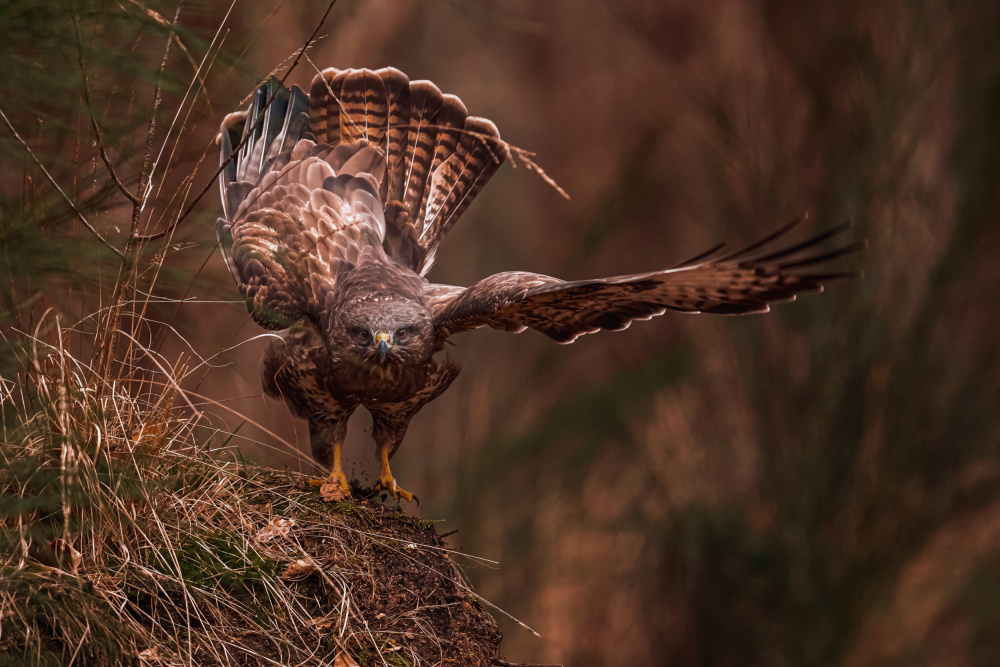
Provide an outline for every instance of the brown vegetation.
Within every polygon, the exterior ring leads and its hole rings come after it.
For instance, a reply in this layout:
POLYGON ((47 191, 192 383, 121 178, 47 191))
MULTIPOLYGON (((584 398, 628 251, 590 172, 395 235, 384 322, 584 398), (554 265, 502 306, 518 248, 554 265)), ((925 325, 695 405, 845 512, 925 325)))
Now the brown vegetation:
MULTIPOLYGON (((494 119, 506 140, 536 152, 535 160, 573 197, 569 203, 527 169, 502 169, 445 243, 433 279, 462 285, 499 270, 527 269, 570 279, 661 268, 696 254, 722 239, 745 243, 807 209, 820 227, 851 217, 870 244, 863 280, 776 309, 768 316, 734 319, 670 316, 558 348, 540 336, 479 332, 461 337, 451 354, 466 367, 453 389, 419 416, 393 465, 403 485, 420 495, 427 516, 446 517, 463 549, 503 562, 501 569, 468 566, 478 592, 540 631, 541 640, 498 614, 508 656, 576 665, 764 665, 989 664, 996 663, 1000 541, 995 526, 1000 387, 998 286, 1000 147, 1000 9, 986 1, 859 2, 579 0, 497 3, 438 0, 340 1, 288 83, 308 83, 317 67, 396 67, 459 94, 472 113, 494 119)), ((193 348, 201 355, 178 380, 194 407, 219 413, 199 442, 217 431, 267 465, 303 467, 304 429, 261 395, 256 372, 262 342, 235 295, 213 247, 214 203, 204 201, 166 245, 143 246, 134 278, 147 319, 125 313, 122 326, 169 365, 193 348), (159 272, 142 272, 155 255, 167 258, 159 272)), ((87 250, 97 244, 77 220, 53 219, 66 209, 20 146, 3 137, 3 241, 8 267, 31 258, 32 277, 1 298, 20 331, 29 333, 50 304, 87 330, 98 307, 98 275, 117 277, 117 258, 87 250)), ((220 119, 272 70, 289 65, 326 8, 309 2, 237 10, 220 33, 225 49, 207 46, 224 10, 194 8, 180 20, 185 50, 172 48, 161 109, 176 109, 201 55, 214 64, 198 92, 173 164, 198 165, 220 119)), ((61 98, 38 88, 46 73, 78 62, 71 23, 62 29, 63 52, 41 31, 29 42, 40 65, 12 58, 0 105, 78 207, 107 239, 130 226, 132 206, 106 174, 86 111, 53 113, 53 99, 84 99, 78 71, 61 98)), ((114 31, 89 14, 81 22, 96 114, 108 141, 121 181, 135 193, 153 80, 88 43, 114 31)), ((142 235, 168 228, 188 166, 158 180, 142 235)), ((355 427, 346 445, 347 469, 364 479, 370 440, 355 427)), ((137 48, 155 72, 165 43, 144 38, 137 48)), ((129 13, 150 4, 169 23, 175 5, 122 2, 129 13)), ((72 343, 75 357, 89 357, 85 336, 72 343)), ((203 187, 213 170, 200 168, 193 183, 203 187)))
MULTIPOLYGON (((153 406, 111 386, 102 390, 84 381, 92 372, 58 347, 37 342, 21 388, 5 382, 1 406, 7 419, 0 443, 0 574, 0 665, 247 665, 310 664, 338 666, 449 664, 492 666, 502 634, 452 560, 467 558, 448 547, 431 526, 375 501, 325 503, 305 476, 261 469, 219 454, 193 438, 201 425, 172 406, 177 391, 167 389, 153 406)), ((356 487, 356 498, 373 495, 356 487)))

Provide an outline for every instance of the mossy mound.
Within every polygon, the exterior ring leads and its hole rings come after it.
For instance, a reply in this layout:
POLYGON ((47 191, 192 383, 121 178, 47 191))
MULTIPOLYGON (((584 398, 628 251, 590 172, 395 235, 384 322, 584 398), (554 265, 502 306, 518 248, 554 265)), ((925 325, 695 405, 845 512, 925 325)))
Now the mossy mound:
POLYGON ((300 664, 335 666, 458 664, 472 667, 495 664, 501 633, 453 563, 455 556, 428 522, 414 518, 356 488, 354 502, 325 503, 306 477, 250 466, 194 438, 201 415, 180 416, 168 394, 151 406, 112 388, 87 385, 84 374, 66 374, 70 359, 55 353, 38 364, 30 401, 10 391, 0 395, 3 414, 0 475, 0 665, 255 665, 300 664))
POLYGON ((130 555, 108 551, 95 560, 82 553, 69 541, 75 559, 53 556, 59 549, 35 547, 55 543, 44 535, 59 532, 51 517, 38 518, 34 527, 15 527, 8 516, 3 529, 6 566, 0 581, 0 594, 5 604, 0 665, 56 665, 71 662, 90 665, 237 665, 292 664, 308 658, 311 664, 362 665, 460 664, 474 666, 494 664, 502 634, 451 560, 454 554, 431 526, 395 508, 367 500, 325 504, 302 478, 241 466, 235 484, 202 486, 203 510, 194 496, 174 507, 200 516, 160 545, 138 544, 130 555), (20 533, 28 535, 28 558, 18 559, 20 533))

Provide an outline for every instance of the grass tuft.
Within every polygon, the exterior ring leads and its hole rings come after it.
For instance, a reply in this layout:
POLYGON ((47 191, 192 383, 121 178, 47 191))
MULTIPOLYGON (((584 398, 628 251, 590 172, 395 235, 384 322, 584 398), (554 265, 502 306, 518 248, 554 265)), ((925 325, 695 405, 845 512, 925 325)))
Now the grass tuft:
POLYGON ((22 384, 3 381, 0 409, 3 418, 0 456, 0 665, 236 665, 325 664, 414 665, 449 658, 468 665, 491 665, 501 633, 472 596, 434 527, 388 507, 358 503, 321 503, 302 475, 276 473, 233 458, 220 442, 198 440, 203 413, 189 414, 175 382, 164 382, 161 394, 138 392, 150 383, 107 383, 59 345, 30 340, 22 384))

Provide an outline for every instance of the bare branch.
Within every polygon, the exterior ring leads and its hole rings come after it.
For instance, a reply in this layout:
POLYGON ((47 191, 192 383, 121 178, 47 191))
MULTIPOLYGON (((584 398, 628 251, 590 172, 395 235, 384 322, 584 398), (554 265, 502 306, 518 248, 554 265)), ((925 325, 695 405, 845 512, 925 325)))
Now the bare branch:
MULTIPOLYGON (((157 114, 162 100, 161 81, 176 33, 175 29, 184 3, 183 0, 177 5, 159 69, 157 74, 154 92, 153 108, 151 113, 144 152, 144 157, 137 195, 144 205, 146 195, 149 190, 149 177, 151 169, 153 140, 155 135, 157 114)), ((137 205, 133 212, 129 243, 129 248, 139 239, 138 228, 142 205, 137 205)))
POLYGON ((78 58, 84 90, 85 100, 92 127, 96 136, 99 153, 107 168, 112 180, 122 194, 135 205, 139 205, 140 199, 130 192, 118 176, 114 167, 106 151, 102 132, 94 115, 89 88, 89 84, 86 72, 86 67, 83 55, 83 49, 79 26, 78 18, 74 12, 72 17, 77 41, 78 58))
MULTIPOLYGON (((222 31, 237 1, 231 0, 231 3, 200 62, 194 65, 195 69, 194 76, 190 82, 177 108, 165 135, 155 159, 150 174, 150 180, 154 180, 165 151, 171 146, 165 169, 168 173, 180 145, 180 137, 194 108, 195 101, 199 95, 199 91, 205 96, 205 105, 195 125, 199 124, 206 112, 215 113, 207 86, 205 82, 207 71, 211 69, 217 56, 221 53, 222 44, 230 30, 222 31), (184 117, 176 140, 170 141, 182 113, 184 117), (197 81, 200 85, 197 91, 195 85, 197 81)), ((185 181, 191 181, 203 159, 208 153, 207 147, 191 174, 186 177, 185 181)), ((157 196, 162 189, 166 179, 160 179, 157 188, 157 196)), ((146 228, 152 224, 151 220, 147 220, 146 228)), ((179 38, 178 44, 183 45, 179 38)), ((169 204, 164 208, 169 209, 169 204)))
POLYGON ((149 187, 153 138, 155 134, 157 113, 162 99, 161 88, 161 79, 166 67, 175 33, 174 28, 178 21, 183 4, 182 0, 177 5, 170 33, 167 39, 160 67, 157 74, 154 90, 153 108, 150 117, 143 159, 136 196, 139 202, 133 204, 129 235, 111 298, 111 304, 100 340, 97 346, 99 360, 96 366, 100 375, 106 377, 112 365, 119 340, 118 332, 122 309, 125 302, 125 293, 134 269, 139 245, 141 241, 138 231, 144 202, 149 187))
MULTIPOLYGON (((149 235, 136 237, 136 241, 145 242, 159 239, 169 234, 190 214, 201 199, 214 185, 219 176, 253 135, 253 131, 263 122, 264 113, 275 97, 275 92, 268 100, 254 124, 246 134, 245 138, 235 148, 226 161, 222 163, 218 169, 202 190, 185 210, 162 231, 149 235)), ((293 63, 279 82, 282 85, 301 60, 302 56, 315 40, 316 36, 336 3, 336 0, 332 0, 313 32, 299 51, 293 63)))
POLYGON ((74 203, 66 194, 34 153, 27 144, 16 131, 8 118, 0 107, 0 115, 15 138, 23 147, 51 184, 55 188, 70 207, 79 219, 86 227, 99 241, 120 258, 125 258, 124 253, 116 248, 99 233, 96 229, 85 217, 79 210, 74 203))

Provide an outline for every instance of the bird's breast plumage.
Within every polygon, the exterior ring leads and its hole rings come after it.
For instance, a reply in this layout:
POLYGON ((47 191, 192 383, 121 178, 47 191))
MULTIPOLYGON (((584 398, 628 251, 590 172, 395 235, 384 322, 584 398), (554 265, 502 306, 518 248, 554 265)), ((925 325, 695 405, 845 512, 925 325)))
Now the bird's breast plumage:
POLYGON ((276 399, 285 401, 299 417, 322 423, 340 415, 348 414, 359 405, 380 412, 412 412, 442 393, 458 374, 460 367, 450 362, 429 361, 416 366, 398 365, 380 366, 332 349, 313 324, 303 323, 282 332, 281 336, 269 343, 262 360, 261 369, 262 383, 267 394, 276 399))

